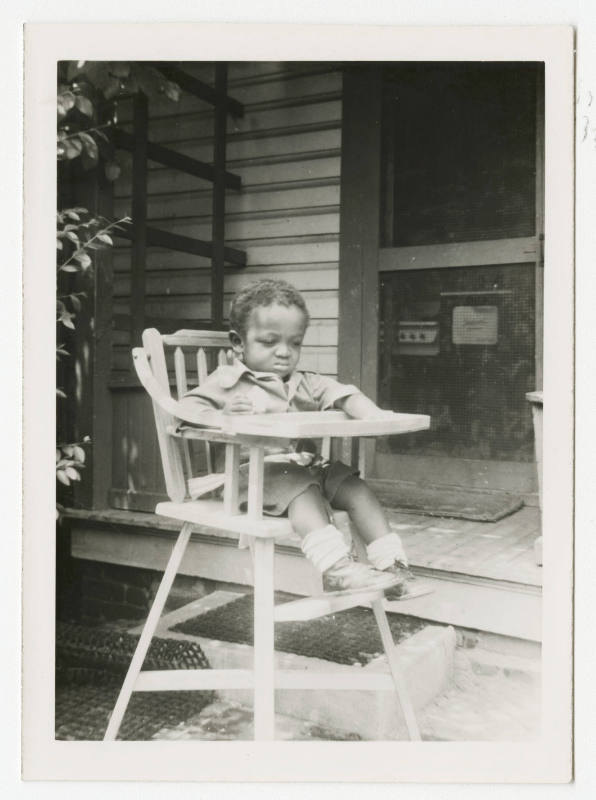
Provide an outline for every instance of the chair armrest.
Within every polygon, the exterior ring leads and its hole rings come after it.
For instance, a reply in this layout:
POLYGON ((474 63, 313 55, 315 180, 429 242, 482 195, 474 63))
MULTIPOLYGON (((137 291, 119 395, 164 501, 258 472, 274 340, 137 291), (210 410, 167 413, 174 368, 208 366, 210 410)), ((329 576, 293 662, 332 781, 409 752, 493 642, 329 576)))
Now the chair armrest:
POLYGON ((137 347, 132 350, 134 368, 142 385, 159 408, 179 420, 195 425, 221 429, 223 423, 221 411, 214 411, 193 409, 172 398, 153 375, 146 353, 143 348, 137 347))

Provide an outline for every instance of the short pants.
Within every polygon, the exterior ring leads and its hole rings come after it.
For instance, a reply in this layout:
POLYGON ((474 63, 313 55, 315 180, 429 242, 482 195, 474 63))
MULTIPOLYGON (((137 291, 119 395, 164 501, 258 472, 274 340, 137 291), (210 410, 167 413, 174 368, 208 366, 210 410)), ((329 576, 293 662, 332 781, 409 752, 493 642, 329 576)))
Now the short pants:
MULTIPOLYGON (((285 514, 291 501, 313 485, 319 487, 323 496, 331 505, 340 486, 348 477, 359 474, 358 469, 353 469, 340 461, 328 462, 311 466, 304 466, 291 462, 264 462, 264 472, 263 512, 276 517, 285 514)), ((240 469, 239 498, 240 510, 246 510, 248 490, 248 464, 243 464, 240 469)))

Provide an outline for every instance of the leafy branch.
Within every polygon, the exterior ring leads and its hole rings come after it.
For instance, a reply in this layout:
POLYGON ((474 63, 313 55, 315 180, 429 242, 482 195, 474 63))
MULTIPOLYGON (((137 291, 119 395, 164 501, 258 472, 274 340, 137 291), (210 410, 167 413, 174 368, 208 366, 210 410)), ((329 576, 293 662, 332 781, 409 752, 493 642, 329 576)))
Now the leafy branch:
MULTIPOLYGON (((113 240, 110 234, 118 230, 123 230, 132 220, 127 216, 112 222, 100 216, 92 216, 88 210, 80 207, 62 210, 57 216, 57 250, 68 254, 57 266, 57 273, 71 273, 84 272, 92 266, 91 252, 113 246, 113 240)), ((81 300, 87 294, 81 291, 62 294, 57 297, 57 322, 74 331, 75 326, 73 320, 82 307, 81 300)), ((60 344, 57 349, 57 356, 69 354, 60 344)), ((64 393, 58 390, 59 395, 65 397, 64 393)))
MULTIPOLYGON (((118 122, 118 102, 140 91, 151 97, 161 94, 174 101, 179 101, 180 88, 154 67, 141 62, 72 61, 59 63, 57 102, 57 159, 64 164, 58 172, 58 180, 69 180, 73 177, 64 162, 78 161, 85 171, 102 165, 108 181, 115 181, 122 172, 116 160, 114 144, 108 133, 118 122)), ((57 295, 57 325, 74 331, 76 316, 87 293, 74 290, 72 284, 76 274, 86 272, 93 266, 93 252, 113 246, 112 235, 132 222, 128 215, 112 222, 81 207, 74 207, 58 211, 56 237, 57 259, 57 274, 62 293, 57 295)), ((85 465, 85 444, 90 444, 90 436, 85 436, 82 442, 58 444, 56 448, 56 479, 66 487, 81 479, 81 471, 85 465)), ((57 360, 71 355, 63 344, 59 343, 56 349, 57 360)), ((67 395, 62 389, 56 388, 57 396, 66 399, 67 395)))

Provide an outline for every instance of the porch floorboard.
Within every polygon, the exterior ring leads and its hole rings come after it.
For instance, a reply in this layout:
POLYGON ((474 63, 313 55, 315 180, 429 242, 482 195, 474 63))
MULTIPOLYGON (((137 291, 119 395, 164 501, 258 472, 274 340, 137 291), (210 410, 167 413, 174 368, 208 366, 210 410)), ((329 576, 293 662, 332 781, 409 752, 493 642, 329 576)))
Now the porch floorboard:
POLYGON ((536 565, 534 557, 534 541, 540 534, 540 513, 538 508, 526 507, 497 522, 472 522, 450 518, 444 519, 387 510, 391 526, 400 535, 412 566, 453 572, 497 580, 503 580, 540 587, 542 583, 542 568, 536 565))

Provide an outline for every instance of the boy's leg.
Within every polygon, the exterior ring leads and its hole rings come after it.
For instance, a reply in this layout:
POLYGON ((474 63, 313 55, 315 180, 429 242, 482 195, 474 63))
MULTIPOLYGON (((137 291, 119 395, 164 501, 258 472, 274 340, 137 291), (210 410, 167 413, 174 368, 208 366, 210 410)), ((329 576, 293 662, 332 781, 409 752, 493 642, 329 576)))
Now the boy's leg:
MULTIPOLYGON (((332 507, 346 511, 357 529, 360 536, 367 545, 388 535, 394 535, 399 539, 391 530, 384 510, 376 496, 365 482, 354 475, 350 475, 342 481, 332 499, 332 507)), ((402 547, 400 558, 407 560, 402 547)))
POLYGON ((329 515, 326 504, 320 490, 317 485, 312 485, 292 500, 288 507, 288 516, 295 532, 299 535, 301 539, 311 532, 329 525, 332 521, 329 515))
POLYGON ((377 570, 367 565, 356 562, 350 557, 350 549, 341 532, 331 523, 326 503, 318 486, 309 486, 306 490, 294 498, 288 506, 288 516, 294 529, 302 539, 302 551, 323 575, 323 584, 325 592, 346 592, 375 589, 382 589, 397 583, 395 577, 377 570))
POLYGON ((332 507, 347 511, 353 523, 366 546, 368 560, 376 570, 387 571, 396 577, 397 583, 385 593, 388 599, 402 599, 428 593, 431 589, 418 583, 409 570, 407 558, 399 535, 391 530, 384 510, 376 496, 367 484, 358 477, 350 475, 342 481, 332 499, 332 507))

